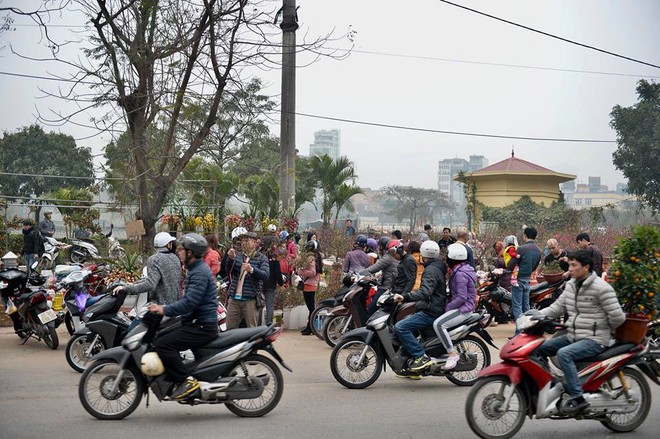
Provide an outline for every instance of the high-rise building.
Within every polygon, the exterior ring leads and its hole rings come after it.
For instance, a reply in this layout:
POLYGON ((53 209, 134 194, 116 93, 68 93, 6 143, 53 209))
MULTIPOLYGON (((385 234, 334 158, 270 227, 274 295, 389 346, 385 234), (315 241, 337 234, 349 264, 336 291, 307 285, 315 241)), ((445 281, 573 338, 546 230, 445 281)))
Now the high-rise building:
POLYGON ((489 165, 489 161, 485 156, 479 155, 470 155, 469 158, 469 172, 475 172, 481 170, 489 165))
POLYGON ((460 206, 465 206, 466 202, 464 189, 462 184, 452 179, 461 171, 468 173, 477 171, 487 166, 489 162, 483 155, 470 155, 469 161, 461 158, 447 159, 439 161, 438 176, 438 187, 439 191, 446 195, 450 200, 456 203, 460 206))
POLYGON ((330 130, 322 130, 314 133, 314 143, 310 145, 309 153, 310 157, 315 156, 327 155, 335 161, 340 155, 340 130, 336 129, 330 130))

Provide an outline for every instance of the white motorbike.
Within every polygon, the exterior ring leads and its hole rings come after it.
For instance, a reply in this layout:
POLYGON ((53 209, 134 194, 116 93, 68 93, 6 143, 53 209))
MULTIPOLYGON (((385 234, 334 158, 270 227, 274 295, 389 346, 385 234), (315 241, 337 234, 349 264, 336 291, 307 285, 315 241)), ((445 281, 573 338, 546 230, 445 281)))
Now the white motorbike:
MULTIPOLYGON (((95 244, 85 240, 72 240, 72 246, 69 252, 69 260, 73 263, 83 264, 86 260, 102 258, 95 244)), ((105 236, 108 240, 108 257, 112 259, 119 259, 125 257, 125 251, 117 239, 112 235, 114 225, 111 225, 109 233, 105 236)))
POLYGON ((38 267, 37 266, 37 271, 46 270, 51 270, 58 256, 60 251, 71 247, 71 245, 61 242, 51 237, 44 237, 44 252, 41 256, 38 267))

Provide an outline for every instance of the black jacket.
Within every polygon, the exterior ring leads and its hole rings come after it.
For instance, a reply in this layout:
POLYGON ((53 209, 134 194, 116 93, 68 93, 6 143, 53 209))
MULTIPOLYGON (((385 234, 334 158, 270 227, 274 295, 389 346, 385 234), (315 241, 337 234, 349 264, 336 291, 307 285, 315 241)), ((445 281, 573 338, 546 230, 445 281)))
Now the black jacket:
POLYGON ((29 254, 41 254, 41 242, 39 237, 39 233, 33 227, 27 230, 23 230, 23 245, 22 254, 26 255, 29 254))
POLYGON ((278 285, 282 286, 284 282, 283 282, 281 269, 279 260, 276 258, 269 259, 270 274, 268 279, 264 281, 263 286, 263 290, 274 290, 278 285))
POLYGON ((401 294, 412 291, 416 278, 416 273, 417 267, 415 258, 410 253, 406 253, 398 264, 396 277, 392 287, 392 292, 401 294))
POLYGON ((417 311, 423 311, 433 317, 438 317, 444 313, 447 296, 445 277, 447 269, 446 264, 439 259, 435 259, 426 266, 422 275, 421 284, 418 290, 403 294, 405 302, 415 301, 417 311))

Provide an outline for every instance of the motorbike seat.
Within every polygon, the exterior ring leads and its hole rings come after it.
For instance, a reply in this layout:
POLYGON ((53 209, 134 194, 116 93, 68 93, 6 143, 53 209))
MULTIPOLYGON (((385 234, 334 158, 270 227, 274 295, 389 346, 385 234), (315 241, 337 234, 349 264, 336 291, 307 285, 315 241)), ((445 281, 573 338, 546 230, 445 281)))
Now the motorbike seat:
POLYGON ((239 328, 218 334, 218 337, 200 349, 210 349, 217 350, 249 340, 267 332, 269 327, 263 326, 259 326, 252 328, 239 328))
POLYGON ((547 282, 543 282, 536 285, 530 287, 530 294, 545 289, 549 286, 549 283, 547 282))
POLYGON ((586 364, 605 360, 614 356, 629 352, 632 349, 638 345, 630 343, 625 343, 623 344, 617 344, 613 346, 606 349, 602 352, 596 356, 584 359, 582 359, 577 363, 581 364, 585 363, 586 364))

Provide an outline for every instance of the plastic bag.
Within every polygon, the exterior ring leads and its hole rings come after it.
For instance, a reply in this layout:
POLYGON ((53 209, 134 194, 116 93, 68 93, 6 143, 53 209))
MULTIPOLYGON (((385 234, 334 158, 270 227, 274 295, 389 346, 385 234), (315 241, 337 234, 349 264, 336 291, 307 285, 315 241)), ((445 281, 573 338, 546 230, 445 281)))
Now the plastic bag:
POLYGON ((80 312, 84 312, 84 311, 86 307, 87 300, 88 300, 90 296, 88 292, 86 291, 81 291, 76 293, 74 297, 76 305, 80 311, 80 312))
POLYGON ((7 301, 5 309, 5 313, 9 315, 10 314, 12 314, 17 311, 17 308, 14 303, 9 297, 7 300, 7 301))

